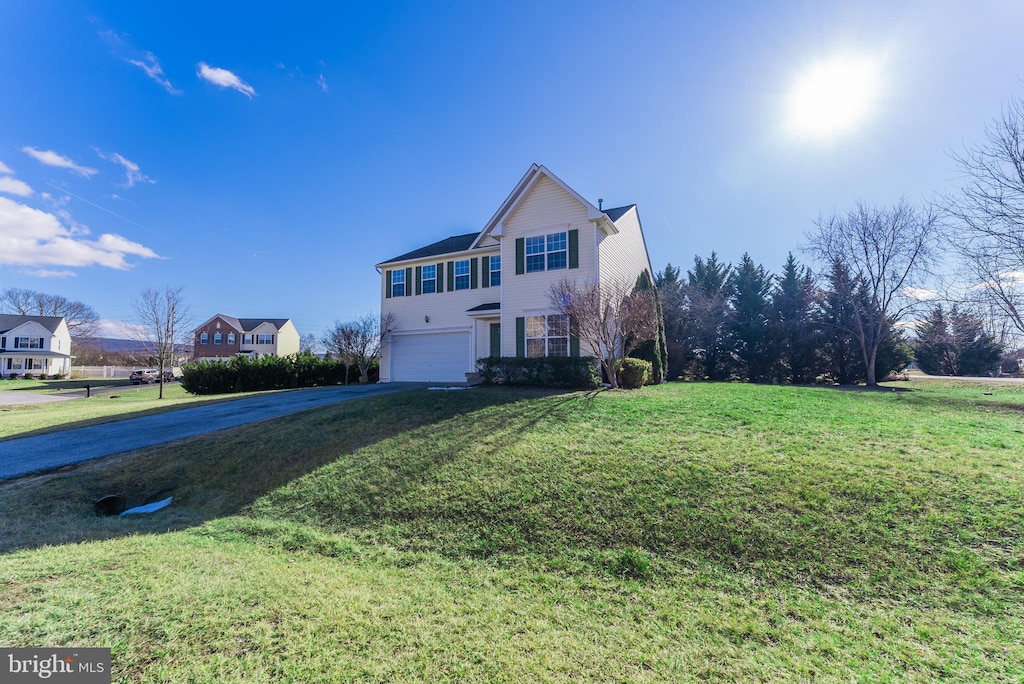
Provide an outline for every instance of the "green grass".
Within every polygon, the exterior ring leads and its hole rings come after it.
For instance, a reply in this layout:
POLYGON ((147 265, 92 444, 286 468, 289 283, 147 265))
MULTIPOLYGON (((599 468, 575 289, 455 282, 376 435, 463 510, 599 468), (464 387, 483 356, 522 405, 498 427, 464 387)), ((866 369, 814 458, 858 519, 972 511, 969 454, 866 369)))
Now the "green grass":
MULTIPOLYGON (((87 399, 83 397, 64 401, 39 404, 11 405, 0 405, 0 441, 8 439, 37 435, 64 429, 83 427, 128 418, 175 410, 195 404, 234 400, 254 393, 242 393, 216 397, 190 395, 177 383, 165 384, 163 399, 159 399, 159 387, 155 385, 128 385, 112 393, 96 393, 87 399)), ((54 387, 38 386, 20 387, 19 390, 35 393, 55 393, 54 387)), ((76 390, 86 381, 53 381, 73 383, 60 391, 76 390)), ((27 384, 40 381, 8 381, 27 384)), ((0 391, 12 391, 1 384, 0 391)), ((104 381, 88 381, 100 383, 104 381)))
POLYGON ((409 392, 349 403, 83 466, 70 472, 15 481, 0 488, 0 643, 5 646, 68 645, 113 647, 115 681, 535 681, 821 680, 826 681, 1012 681, 1024 678, 1024 436, 1019 388, 930 383, 877 392, 742 385, 679 384, 628 392, 557 394, 534 391, 409 392), (93 517, 89 501, 109 491, 122 491, 133 505, 173 493, 174 505, 158 514, 122 519, 93 517))

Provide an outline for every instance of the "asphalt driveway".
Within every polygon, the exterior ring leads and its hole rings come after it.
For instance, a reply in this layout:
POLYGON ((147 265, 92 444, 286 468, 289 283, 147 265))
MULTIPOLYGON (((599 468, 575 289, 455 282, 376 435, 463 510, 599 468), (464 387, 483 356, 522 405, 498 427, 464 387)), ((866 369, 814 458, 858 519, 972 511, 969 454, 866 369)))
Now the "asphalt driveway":
POLYGON ((130 418, 104 424, 0 442, 0 479, 8 479, 143 448, 354 399, 417 388, 426 386, 406 383, 390 383, 301 389, 267 394, 136 418, 130 418))

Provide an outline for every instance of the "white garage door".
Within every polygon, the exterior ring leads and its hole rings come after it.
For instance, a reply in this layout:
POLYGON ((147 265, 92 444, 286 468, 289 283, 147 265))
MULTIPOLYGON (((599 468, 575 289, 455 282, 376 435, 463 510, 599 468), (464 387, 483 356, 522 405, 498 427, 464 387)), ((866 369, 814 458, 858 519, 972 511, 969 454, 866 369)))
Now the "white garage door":
POLYGON ((414 335, 396 335, 392 337, 390 353, 391 373, 391 380, 397 382, 466 382, 465 374, 469 371, 470 343, 470 336, 468 332, 414 335))

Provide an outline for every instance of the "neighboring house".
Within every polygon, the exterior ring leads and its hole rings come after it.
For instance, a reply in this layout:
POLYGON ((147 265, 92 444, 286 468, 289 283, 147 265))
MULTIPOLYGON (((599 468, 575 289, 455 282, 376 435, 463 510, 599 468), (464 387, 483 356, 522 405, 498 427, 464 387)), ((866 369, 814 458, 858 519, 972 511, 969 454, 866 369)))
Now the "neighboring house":
POLYGON ((477 358, 492 356, 543 356, 595 354, 570 337, 567 322, 550 303, 551 286, 566 277, 584 281, 596 279, 604 286, 617 282, 631 287, 642 272, 651 268, 636 205, 605 210, 588 202, 543 166, 533 164, 480 232, 450 237, 376 265, 381 274, 381 313, 394 315, 392 331, 381 344, 380 381, 464 382, 475 370, 477 358))
POLYGON ((71 337, 64 317, 10 315, 0 314, 0 376, 22 375, 29 373, 36 375, 69 375, 71 370, 71 337))
POLYGON ((300 349, 300 337, 293 323, 287 319, 239 318, 217 314, 194 330, 194 350, 193 359, 198 360, 214 360, 227 359, 240 355, 247 355, 256 358, 260 356, 284 356, 298 353, 300 349))

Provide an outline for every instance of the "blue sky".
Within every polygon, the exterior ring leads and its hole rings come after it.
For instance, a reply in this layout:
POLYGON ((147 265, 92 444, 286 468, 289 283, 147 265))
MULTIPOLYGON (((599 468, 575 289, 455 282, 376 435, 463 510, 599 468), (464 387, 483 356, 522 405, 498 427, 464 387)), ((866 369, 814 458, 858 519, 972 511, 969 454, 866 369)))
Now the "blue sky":
POLYGON ((902 197, 921 203, 958 183, 948 151, 977 140, 1008 99, 1024 95, 1024 2, 764 2, 268 3, 149 3, 0 0, 0 286, 41 290, 89 303, 110 323, 129 318, 131 301, 146 287, 182 286, 198 323, 216 313, 292 318, 301 333, 321 334, 331 323, 379 310, 379 278, 373 264, 442 238, 481 229, 531 163, 542 163, 585 197, 611 206, 638 203, 653 266, 683 265, 714 250, 733 263, 746 251, 774 272, 820 214, 846 210, 859 200, 884 204, 902 197), (791 125, 791 92, 806 70, 837 59, 866 61, 875 70, 870 101, 858 123, 834 134, 812 135, 791 125))

